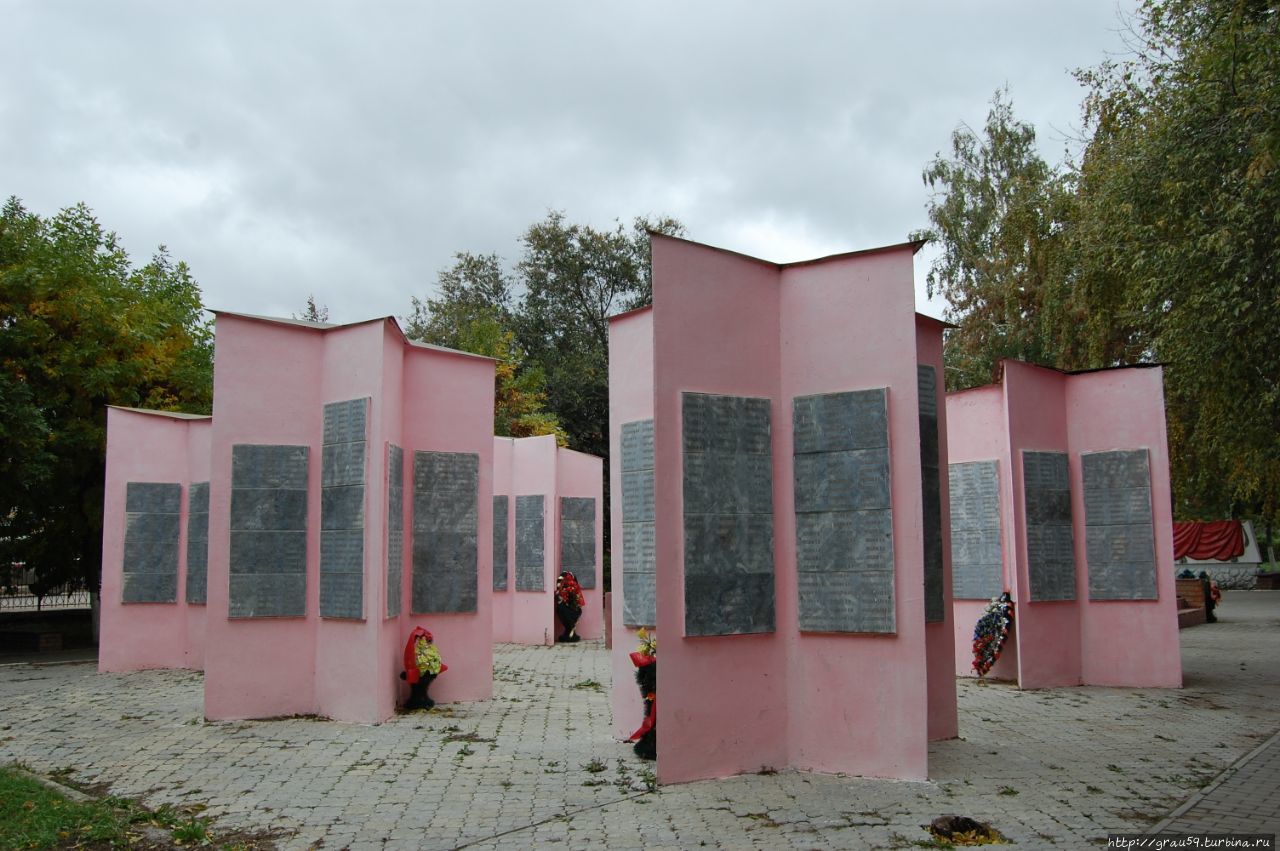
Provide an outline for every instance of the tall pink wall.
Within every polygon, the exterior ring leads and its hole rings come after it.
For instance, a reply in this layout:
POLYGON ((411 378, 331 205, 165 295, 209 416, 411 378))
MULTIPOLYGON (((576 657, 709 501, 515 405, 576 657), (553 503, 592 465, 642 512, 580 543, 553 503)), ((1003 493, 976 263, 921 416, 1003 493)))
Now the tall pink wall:
MULTIPOLYGON (((439 677, 431 687, 431 697, 439 702, 483 700, 492 697, 493 640, 492 611, 492 533, 494 364, 491 360, 445 350, 408 345, 403 348, 403 420, 400 427, 406 463, 405 498, 407 511, 412 505, 412 453, 416 450, 475 453, 479 458, 478 519, 477 534, 478 578, 477 609, 475 613, 411 615, 411 561, 406 561, 400 637, 383 658, 385 682, 398 682, 404 643, 413 627, 420 624, 431 630, 449 671, 439 677)), ((406 519, 406 560, 412 557, 411 517, 406 519)))
POLYGON ((318 583, 312 563, 318 556, 320 516, 319 491, 322 393, 323 335, 310 328, 263 322, 222 313, 217 317, 210 488, 207 641, 213 652, 206 653, 205 714, 210 720, 319 713, 315 680, 318 583), (308 585, 306 618, 229 619, 229 572, 232 445, 237 444, 310 445, 308 508, 308 585))
POLYGON ((107 441, 104 501, 103 556, 100 610, 99 670, 109 672, 156 668, 201 668, 204 663, 204 605, 186 603, 188 520, 191 483, 208 480, 210 419, 112 407, 107 412, 107 441), (170 603, 121 603, 126 513, 127 482, 155 482, 180 484, 182 489, 179 534, 176 602, 170 603))
MULTIPOLYGON (((610 329, 611 454, 621 458, 621 424, 654 417, 659 742, 658 777, 664 784, 781 766, 915 779, 927 777, 928 738, 956 735, 951 624, 944 622, 927 631, 924 620, 923 532, 917 362, 934 364, 941 378, 941 324, 914 315, 912 244, 782 266, 680 240, 653 237, 654 307, 613 318, 610 329), (894 635, 800 632, 798 613, 792 408, 797 396, 887 387, 894 549, 894 635), (768 398, 771 416, 775 630, 767 634, 685 637, 683 510, 682 398, 685 392, 768 398)), ((615 732, 623 736, 639 723, 641 706, 627 655, 635 646, 634 634, 623 625, 622 547, 614 545, 613 638, 615 732)), ((621 472, 615 462, 610 478, 614 504, 621 503, 621 472)), ((614 512, 613 540, 622 540, 621 513, 614 512)))
MULTIPOLYGON (((558 561, 556 474, 557 445, 552 435, 517 440, 514 449, 513 461, 511 513, 515 517, 517 496, 543 495, 543 589, 539 591, 520 591, 516 589, 514 571, 511 584, 512 604, 512 641, 521 644, 548 644, 554 642, 554 568, 558 561)), ((511 543, 514 555, 515 540, 512 536, 511 543)))
MULTIPOLYGON (((604 589, 603 552, 603 460, 599 457, 561 447, 557 449, 555 509, 557 553, 560 554, 559 499, 565 497, 585 497, 595 499, 595 549, 596 579, 594 589, 583 589, 585 603, 575 631, 584 639, 602 639, 604 634, 603 599, 604 589)), ((563 565, 557 564, 556 575, 563 569, 563 565)))
POLYGON ((509 558, 508 591, 494 593, 494 640, 539 645, 552 643, 562 630, 555 615, 554 589, 560 566, 559 501, 561 497, 591 497, 596 500, 597 560, 597 588, 584 590, 585 606, 575 632, 583 638, 596 639, 603 637, 602 597, 603 593, 602 528, 603 462, 600 458, 557 446, 553 435, 513 439, 495 436, 495 493, 509 496, 508 554, 509 558), (542 591, 517 591, 515 583, 516 495, 542 495, 544 499, 544 555, 542 591))
POLYGON ((613 729, 616 738, 625 738, 641 725, 643 717, 643 707, 629 655, 637 646, 636 630, 626 626, 623 605, 623 576, 624 564, 622 515, 621 426, 626 423, 653 418, 653 314, 651 308, 644 308, 611 318, 609 329, 609 415, 611 516, 611 612, 612 644, 611 648, 613 729))
POLYGON ((507 546, 507 560, 505 564, 494 563, 493 567, 494 575, 506 572, 506 591, 493 591, 492 596, 493 626, 493 641, 501 643, 513 642, 512 626, 514 589, 515 524, 514 519, 515 504, 512 487, 514 445, 515 439, 507 437, 494 437, 494 496, 507 496, 508 504, 508 513, 506 534, 507 546))
MULTIPOLYGON (((1004 394, 1002 385, 988 385, 946 394, 947 444, 949 463, 995 461, 997 465, 997 481, 1001 523, 1002 586, 1017 600, 1012 554, 1016 544, 1011 516, 1013 497, 1007 423, 1004 411, 1004 394)), ((972 632, 987 605, 987 600, 954 599, 952 605, 956 675, 973 677, 972 632)), ((1016 637, 1006 642, 999 660, 988 674, 989 678, 1016 682, 1018 678, 1016 637)), ((1015 611, 1015 636, 1017 623, 1015 611)))
POLYGON ((1026 530, 1026 515, 1023 458, 1023 451, 1070 452, 1064 409, 1066 375, 1013 361, 1005 361, 1003 382, 1011 458, 1013 526, 1018 594, 1015 598, 1018 638, 1019 683, 1024 688, 1039 688, 1081 684, 1080 633, 1078 602, 1087 591, 1077 570, 1075 601, 1031 601, 1026 530))
MULTIPOLYGON (((1116 369, 1075 375, 1006 360, 1002 384, 949 395, 947 402, 952 461, 997 460, 999 467, 1003 554, 1006 578, 1016 603, 1013 639, 990 676, 1016 679, 1023 689, 1083 684, 1171 688, 1181 683, 1172 559, 1170 494, 1161 369, 1157 368, 1116 369), (1142 448, 1149 452, 1156 552, 1157 600, 1090 601, 1081 453, 1142 448), (1072 519, 1076 573, 1076 600, 1031 602, 1028 575, 1022 457, 1023 450, 1057 451, 1067 453, 1072 491, 1072 519)), ((961 648, 961 632, 972 629, 983 604, 976 601, 956 601, 956 670, 971 675, 969 653, 961 648)))
MULTIPOLYGON (((770 398, 775 460, 790 453, 789 446, 778 443, 779 426, 791 417, 780 396, 780 306, 777 266, 672 239, 652 238, 653 286, 655 546, 657 573, 658 694, 658 778, 664 784, 788 765, 789 711, 787 640, 782 633, 684 638, 685 606, 683 590, 682 391, 770 398)), ((784 576, 788 566, 786 525, 775 525, 774 556, 776 573, 784 576)), ((775 466, 773 486, 775 513, 786 514, 779 495, 784 486, 783 470, 775 466)), ((785 591, 778 601, 780 631, 793 621, 785 591)))
MULTIPOLYGON (((307 527, 312 556, 309 560, 308 617, 315 630, 316 654, 315 682, 317 711, 331 717, 367 722, 382 720, 383 673, 379 665, 369 664, 378 654, 378 606, 385 581, 380 546, 385 527, 385 506, 379 497, 386 488, 386 467, 376 450, 380 442, 374 438, 385 427, 381 402, 385 391, 381 381, 387 324, 378 322, 337 327, 324 332, 321 366, 320 406, 311 415, 322 422, 323 403, 370 397, 365 445, 363 621, 319 617, 320 584, 318 570, 320 538, 319 498, 310 506, 310 497, 321 492, 314 486, 309 491, 309 510, 316 523, 307 527)), ((319 485, 322 453, 318 439, 311 448, 312 485, 319 485)))
POLYGON ((432 688, 432 697, 442 702, 483 699, 492 694, 491 554, 493 362, 489 359, 409 343, 392 319, 332 327, 218 314, 211 488, 208 638, 218 652, 208 654, 205 683, 205 714, 211 718, 243 718, 308 713, 367 723, 390 717, 401 694, 402 648, 411 628, 420 623, 430 627, 450 669, 432 688), (307 445, 309 456, 306 613, 303 617, 229 618, 228 592, 231 447, 237 443, 307 445), (411 615, 413 451, 471 452, 479 456, 476 613, 411 615), (363 619, 319 617, 319 555, 323 406, 327 403, 369 397, 365 455, 363 619), (386 617, 388 443, 404 449, 404 545, 400 616, 386 617))
POLYGON ((1182 682, 1172 541, 1172 507, 1163 390, 1163 368, 1112 370, 1070 376, 1066 393, 1066 412, 1072 449, 1073 503, 1077 541, 1077 572, 1083 578, 1081 624, 1083 681, 1091 685, 1145 687, 1180 687, 1182 682), (1090 601, 1088 591, 1080 453, 1146 447, 1151 475, 1151 492, 1158 599, 1150 601, 1090 601))
POLYGON ((775 534, 779 545, 780 630, 791 645, 791 691, 813 698, 802 709, 793 705, 789 734, 793 763, 802 768, 908 779, 926 778, 928 709, 923 582, 923 537, 917 379, 917 347, 911 249, 846 257, 782 270, 781 409, 775 412, 775 534), (799 633, 796 619, 795 558, 791 400, 796 396, 887 387, 894 558, 895 635, 799 633), (868 701, 868 682, 875 682, 874 699, 868 701))
POLYGON ((943 358, 943 335, 945 324, 929 317, 916 314, 916 348, 918 364, 933 367, 935 378, 935 396, 933 403, 937 416, 942 554, 943 621, 925 625, 928 690, 928 733, 930 741, 954 738, 959 735, 957 695, 953 666, 955 651, 955 615, 952 604, 952 580, 950 516, 950 503, 948 470, 947 415, 945 396, 945 366, 943 358))

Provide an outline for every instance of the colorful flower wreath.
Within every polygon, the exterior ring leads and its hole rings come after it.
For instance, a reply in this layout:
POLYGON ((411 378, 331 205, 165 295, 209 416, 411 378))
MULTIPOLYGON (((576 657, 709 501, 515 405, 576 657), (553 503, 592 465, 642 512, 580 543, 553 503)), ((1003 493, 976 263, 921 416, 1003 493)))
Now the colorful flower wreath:
POLYGON ((1014 608, 1010 593, 1006 592, 997 598, 993 598, 984 610, 975 627, 973 639, 973 668, 980 677, 985 677, 997 661, 1013 624, 1014 608))

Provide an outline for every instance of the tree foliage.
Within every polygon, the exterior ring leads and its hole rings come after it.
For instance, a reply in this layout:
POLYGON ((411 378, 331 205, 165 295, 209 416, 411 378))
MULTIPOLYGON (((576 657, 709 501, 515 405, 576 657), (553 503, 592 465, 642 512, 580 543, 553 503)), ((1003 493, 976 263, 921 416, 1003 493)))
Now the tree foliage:
POLYGON ((1145 0, 1132 24, 1133 56, 1076 73, 1088 89, 1083 109, 1088 131, 1080 161, 1046 170, 1030 146, 1034 131, 1016 120, 998 95, 982 139, 962 127, 953 138, 952 158, 936 158, 923 175, 936 191, 928 212, 943 253, 930 274, 930 285, 951 299, 951 319, 961 327, 948 339, 956 357, 949 387, 982 383, 991 364, 1006 355, 1063 368, 1099 367, 1141 361, 1166 363, 1166 400, 1178 516, 1250 516, 1273 521, 1280 513, 1280 355, 1274 332, 1280 286, 1280 8, 1258 0, 1145 0))
POLYGON ((1016 119, 1007 91, 997 91, 981 135, 963 124, 952 133, 950 158, 939 155, 926 167, 922 178, 933 193, 928 210, 931 227, 912 236, 936 241, 942 252, 926 277, 929 295, 942 294, 950 305, 948 318, 959 327, 948 338, 946 371, 948 388, 968 387, 993 381, 1000 359, 1011 358, 1042 363, 1060 361, 1064 352, 1060 286, 1068 261, 1065 252, 1068 225, 1073 211, 1072 183, 1064 168, 1049 166, 1037 152, 1035 128, 1016 119))
POLYGON ((212 389, 212 333, 204 318, 199 289, 185 263, 173 261, 162 246, 147 264, 134 268, 114 233, 106 232, 84 204, 67 208, 48 220, 26 210, 17 198, 10 198, 0 213, 0 563, 22 562, 35 569, 46 585, 73 579, 96 580, 101 562, 106 405, 208 413, 212 389))
POLYGON ((293 314, 294 319, 326 324, 329 320, 329 311, 326 305, 317 304, 313 293, 308 296, 305 308, 301 314, 293 314))
POLYGON ((1249 514, 1273 518, 1280 514, 1280 351, 1276 344, 1275 320, 1280 294, 1280 7, 1255 0, 1146 0, 1135 23, 1136 55, 1124 63, 1107 63, 1078 75, 1090 88, 1084 109, 1094 131, 1081 167, 1082 257, 1086 277, 1109 283, 1117 309, 1142 330, 1141 341, 1152 359, 1166 363, 1171 451, 1181 515, 1249 514))
POLYGON ((481 256, 461 253, 456 256, 454 266, 440 273, 438 281, 440 292, 439 298, 421 300, 414 296, 406 333, 413 339, 492 357, 496 360, 494 435, 515 437, 554 435, 561 446, 566 444, 568 438, 555 415, 545 410, 546 399, 545 378, 539 365, 526 363, 526 355, 509 328, 509 283, 495 255, 481 256))
MULTIPOLYGON (((607 378, 608 316, 650 303, 652 290, 649 262, 649 230, 678 236, 684 227, 672 218, 636 218, 629 227, 619 223, 606 231, 565 221, 564 213, 553 211, 543 220, 530 226, 521 237, 521 257, 509 270, 498 255, 457 254, 455 265, 438 276, 439 296, 422 300, 414 298, 409 335, 430 342, 478 352, 476 340, 493 341, 495 333, 509 335, 509 350, 516 364, 511 380, 524 381, 536 393, 545 393, 546 422, 556 422, 572 447, 603 456, 608 454, 608 401, 607 378)), ((517 392, 515 400, 528 399, 517 392)))

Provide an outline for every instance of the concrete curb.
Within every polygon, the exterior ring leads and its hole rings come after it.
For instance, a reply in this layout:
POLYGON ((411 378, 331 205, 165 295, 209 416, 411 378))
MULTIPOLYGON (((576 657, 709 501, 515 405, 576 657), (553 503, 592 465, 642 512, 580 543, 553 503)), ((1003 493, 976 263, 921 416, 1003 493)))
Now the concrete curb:
POLYGON ((1277 730, 1259 745, 1222 771, 1210 784, 1195 793, 1167 816, 1147 831, 1147 835, 1159 834, 1167 830, 1168 826, 1203 801, 1242 768, 1270 747, 1280 742, 1280 730, 1277 730))

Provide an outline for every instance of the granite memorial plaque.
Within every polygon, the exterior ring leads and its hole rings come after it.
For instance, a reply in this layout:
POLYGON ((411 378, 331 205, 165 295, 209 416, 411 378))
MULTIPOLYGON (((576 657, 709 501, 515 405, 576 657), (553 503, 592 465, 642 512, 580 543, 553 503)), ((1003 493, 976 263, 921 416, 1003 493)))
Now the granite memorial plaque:
POLYGON ((770 399, 688 393, 682 393, 685 633, 690 636, 727 635, 772 632, 775 627, 770 399))
POLYGON ((894 558, 888 441, 887 388, 796 397, 793 402, 796 539, 800 627, 801 631, 891 633, 896 629, 894 594, 894 558))
POLYGON ((926 623, 938 623, 945 620, 945 602, 940 473, 940 443, 938 423, 937 381, 935 368, 928 365, 917 365, 920 444, 922 479, 924 566, 924 595, 926 623))
POLYGON ((397 617, 402 611, 402 593, 404 546, 404 454, 402 448, 393 444, 388 444, 388 494, 386 586, 386 617, 397 617))
POLYGON ((365 457, 367 441, 367 409, 370 401, 368 397, 325 404, 323 410, 320 567, 320 616, 326 618, 363 619, 365 457))
POLYGON ((633 627, 656 627, 656 585, 654 541, 655 527, 653 463, 653 420, 626 422, 621 427, 622 460, 623 596, 623 613, 625 625, 633 627))
POLYGON ((507 495, 493 496, 493 561, 492 590, 496 592, 504 592, 508 590, 509 557, 508 534, 510 500, 507 495))
POLYGON ((1075 570, 1068 456, 1062 452, 1024 450, 1022 454, 1026 521, 1028 566, 1031 601, 1075 600, 1075 570))
POLYGON ((179 556, 181 485, 176 483, 127 482, 122 590, 121 603, 177 603, 177 580, 179 556))
POLYGON ((516 554, 515 579, 517 592, 540 592, 546 590, 545 575, 545 530, 544 495, 516 495, 516 554))
POLYGON ((416 614, 476 611, 478 590, 478 504, 479 454, 417 451, 414 455, 412 571, 412 590, 411 611, 416 614))
POLYGON ((998 497, 998 470, 996 460, 950 464, 949 469, 953 594, 954 599, 988 599, 998 596, 1003 590, 1001 531, 998 497))
POLYGON ((209 482, 196 482, 189 485, 189 497, 187 535, 187 567, 185 597, 188 604, 205 604, 207 599, 208 532, 209 524, 209 482))
POLYGON ((561 497, 560 502, 560 521, 561 569, 573 572, 583 589, 590 590, 596 588, 596 542, 595 499, 590 497, 561 497))
POLYGON ((229 617, 300 617, 305 615, 307 559, 307 499, 309 446, 236 444, 232 448, 229 580, 229 617))
POLYGON ((1085 531, 1090 600, 1155 600, 1158 595, 1152 514, 1149 457, 1146 449, 1085 453, 1081 455, 1086 521, 1085 531))

